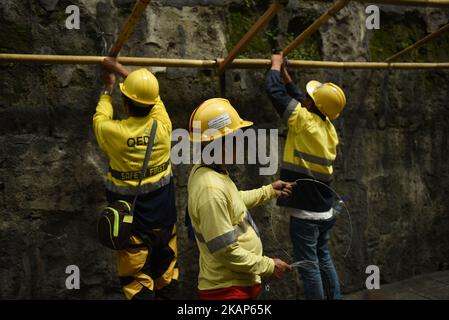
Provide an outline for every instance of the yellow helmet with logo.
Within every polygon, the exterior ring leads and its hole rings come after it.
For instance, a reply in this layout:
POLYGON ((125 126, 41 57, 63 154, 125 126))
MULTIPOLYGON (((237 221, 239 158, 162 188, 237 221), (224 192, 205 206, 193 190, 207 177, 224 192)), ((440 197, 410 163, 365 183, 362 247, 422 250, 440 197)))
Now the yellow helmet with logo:
POLYGON ((156 78, 149 70, 145 68, 141 68, 132 72, 128 75, 123 83, 120 83, 120 90, 124 95, 132 100, 141 104, 148 105, 153 105, 160 101, 159 94, 159 86, 158 82, 156 78))
POLYGON ((308 93, 315 103, 315 104, 322 114, 328 117, 333 120, 337 118, 343 110, 346 104, 346 98, 344 93, 342 89, 338 86, 332 83, 323 83, 313 80, 307 83, 306 89, 308 93))
POLYGON ((227 99, 217 98, 213 98, 205 101, 192 112, 189 123, 190 140, 196 142, 209 142, 234 132, 239 129, 253 125, 252 122, 241 119, 237 112, 227 99))

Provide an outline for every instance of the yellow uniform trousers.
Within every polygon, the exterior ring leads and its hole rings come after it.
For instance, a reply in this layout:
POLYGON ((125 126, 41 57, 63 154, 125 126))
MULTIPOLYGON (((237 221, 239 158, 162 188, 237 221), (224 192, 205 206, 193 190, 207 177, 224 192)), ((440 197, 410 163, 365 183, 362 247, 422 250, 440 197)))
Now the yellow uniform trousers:
POLYGON ((176 226, 172 226, 158 229, 151 229, 144 231, 134 231, 131 240, 129 248, 125 250, 118 251, 118 264, 117 266, 118 274, 125 296, 129 300, 133 299, 140 300, 170 299, 176 294, 179 275, 179 271, 177 263, 176 226))

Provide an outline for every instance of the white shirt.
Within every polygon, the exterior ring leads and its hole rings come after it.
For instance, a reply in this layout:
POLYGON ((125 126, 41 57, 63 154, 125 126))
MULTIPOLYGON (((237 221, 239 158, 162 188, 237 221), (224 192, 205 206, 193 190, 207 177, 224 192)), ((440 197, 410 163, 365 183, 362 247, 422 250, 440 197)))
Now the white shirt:
POLYGON ((310 211, 299 209, 287 207, 286 211, 290 216, 301 219, 308 220, 326 220, 332 218, 333 214, 334 214, 333 209, 334 208, 331 208, 327 211, 322 212, 318 212, 310 211))

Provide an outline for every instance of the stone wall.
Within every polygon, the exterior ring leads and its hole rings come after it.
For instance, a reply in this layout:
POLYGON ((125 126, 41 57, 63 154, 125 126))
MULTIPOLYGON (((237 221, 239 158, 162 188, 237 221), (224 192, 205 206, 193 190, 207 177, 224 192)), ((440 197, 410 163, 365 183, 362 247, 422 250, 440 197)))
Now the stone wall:
MULTIPOLYGON (((107 167, 107 159, 97 146, 92 130, 92 119, 101 86, 99 66, 63 65, 34 65, 2 63, 0 71, 0 243, 0 298, 99 299, 123 298, 115 272, 114 253, 98 244, 95 237, 95 218, 105 203, 103 177, 107 167), (65 267, 73 263, 81 269, 81 290, 65 289, 65 267)), ((347 109, 335 123, 341 142, 335 167, 336 174, 335 189, 347 198, 352 224, 352 242, 348 216, 341 215, 333 232, 332 248, 344 292, 354 291, 364 286, 366 265, 379 265, 383 284, 448 267, 449 245, 449 201, 445 191, 449 189, 448 134, 448 71, 381 71, 308 69, 292 72, 302 88, 309 79, 332 81, 342 86, 347 94, 347 109), (350 253, 344 256, 350 243, 350 253)), ((44 0, 25 2, 8 0, 0 3, 0 52, 90 55, 104 54, 131 12, 134 0, 44 0), (77 2, 81 10, 81 30, 65 30, 66 6, 77 2)), ((208 59, 223 57, 268 6, 269 1, 248 1, 164 0, 153 2, 122 52, 123 56, 174 57, 208 59)), ((449 10, 381 6, 381 30, 365 30, 365 5, 351 3, 300 48, 291 53, 292 58, 345 61, 380 61, 448 21, 449 10)), ((185 128, 191 111, 202 101, 218 95, 218 78, 212 70, 153 68, 160 82, 161 94, 173 121, 174 128, 185 128)), ((227 96, 243 117, 255 122, 257 128, 281 128, 280 152, 286 131, 263 91, 265 70, 232 70, 227 73, 227 96)), ((329 1, 292 1, 251 44, 242 57, 269 57, 272 50, 283 46, 324 11, 329 1)), ((187 241, 183 224, 189 166, 176 166, 177 203, 179 210, 179 262, 181 269, 181 298, 196 298, 197 252, 195 243, 187 241)), ((261 228, 266 255, 288 259, 291 249, 288 236, 288 219, 274 203, 253 210, 253 215, 261 228)), ((403 61, 449 61, 449 38, 448 34, 406 57, 403 61)), ((264 291, 262 298, 293 299, 301 295, 301 283, 291 274, 279 282, 270 282, 269 290, 264 291)), ((238 186, 243 189, 256 187, 270 182, 277 177, 259 176, 257 165, 235 166, 231 171, 238 186)), ((116 92, 114 99, 117 112, 121 113, 120 97, 116 92)))

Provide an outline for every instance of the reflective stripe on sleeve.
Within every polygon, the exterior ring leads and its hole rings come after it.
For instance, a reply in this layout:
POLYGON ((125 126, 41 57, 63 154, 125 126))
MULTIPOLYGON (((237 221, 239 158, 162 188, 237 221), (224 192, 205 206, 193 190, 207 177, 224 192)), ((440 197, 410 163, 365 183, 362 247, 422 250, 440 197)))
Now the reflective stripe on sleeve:
POLYGON ((287 123, 294 110, 295 110, 299 103, 296 99, 292 99, 289 103, 286 109, 283 114, 282 118, 285 123, 287 123))
POLYGON ((309 169, 302 166, 291 163, 285 162, 284 161, 281 165, 281 169, 286 169, 295 172, 305 174, 309 176, 314 179, 320 180, 326 182, 331 182, 333 178, 333 174, 327 174, 319 172, 313 171, 309 169))

